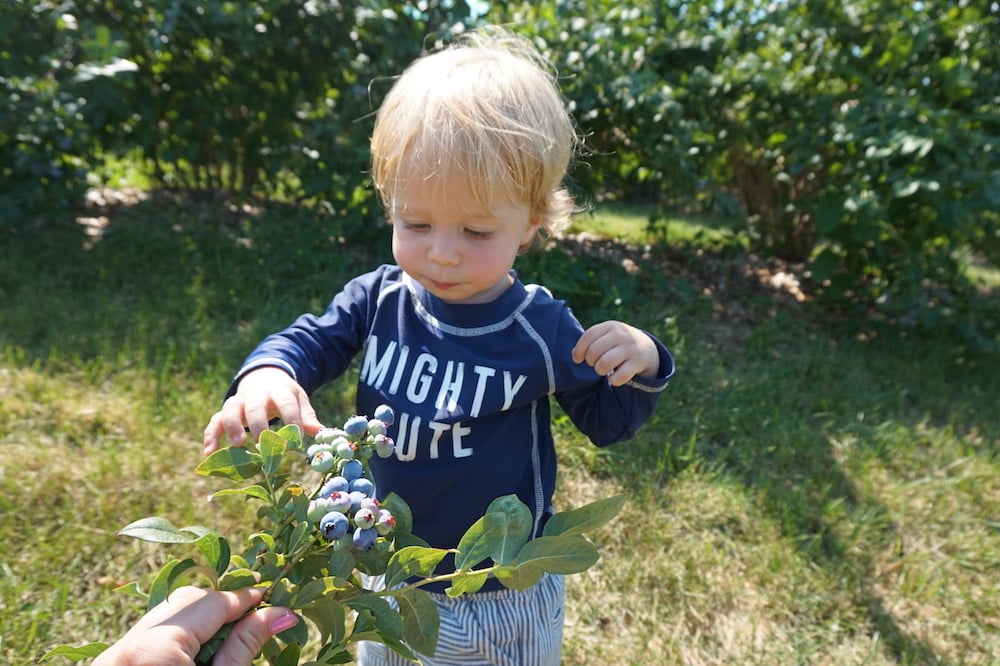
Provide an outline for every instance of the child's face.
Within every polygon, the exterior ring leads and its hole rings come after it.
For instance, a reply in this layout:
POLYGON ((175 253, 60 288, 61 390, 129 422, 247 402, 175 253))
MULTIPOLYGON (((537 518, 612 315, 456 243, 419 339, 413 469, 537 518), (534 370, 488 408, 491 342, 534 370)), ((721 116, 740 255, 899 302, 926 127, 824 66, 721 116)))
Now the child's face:
POLYGON ((451 179, 443 184, 430 180, 413 178, 397 192, 390 213, 393 230, 393 254, 398 265, 432 294, 449 303, 484 303, 492 301, 511 285, 509 273, 520 248, 530 242, 537 228, 537 221, 532 220, 530 205, 524 202, 499 200, 488 210, 476 201, 467 185, 459 179, 451 179))

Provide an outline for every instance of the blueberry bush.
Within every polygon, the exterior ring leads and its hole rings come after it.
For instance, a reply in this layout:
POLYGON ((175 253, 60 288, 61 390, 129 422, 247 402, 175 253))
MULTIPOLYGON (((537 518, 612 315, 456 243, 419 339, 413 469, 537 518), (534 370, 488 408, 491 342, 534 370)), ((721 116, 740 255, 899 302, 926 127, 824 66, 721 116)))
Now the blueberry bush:
MULTIPOLYGON (((413 662, 435 653, 439 623, 437 607, 423 586, 433 582, 447 582, 446 594, 454 597, 477 592, 491 575, 508 589, 523 590, 537 582, 545 572, 571 574, 585 571, 599 560, 599 551, 582 533, 598 528, 618 515, 625 497, 613 496, 551 516, 539 537, 531 539, 531 512, 514 494, 496 498, 480 519, 470 526, 455 549, 432 548, 412 533, 412 516, 403 498, 392 494, 380 499, 368 462, 373 456, 388 457, 394 454, 394 441, 385 433, 394 418, 391 408, 379 407, 372 419, 354 415, 339 428, 325 428, 308 445, 296 425, 265 431, 254 445, 219 449, 197 465, 196 473, 246 484, 217 491, 211 499, 234 496, 261 503, 257 514, 263 525, 247 537, 247 546, 238 554, 224 537, 202 526, 177 527, 165 517, 144 517, 122 528, 119 535, 162 544, 195 544, 203 564, 190 557, 168 559, 144 591, 136 581, 118 589, 142 599, 147 610, 162 602, 176 588, 197 578, 219 591, 253 586, 267 587, 261 604, 288 606, 306 620, 266 642, 260 655, 263 664, 344 664, 352 660, 351 645, 362 640, 379 641, 413 662), (384 590, 374 592, 364 586, 364 576, 384 576, 384 590), (438 572, 437 567, 447 555, 454 554, 454 570, 438 572)), ((108 647, 104 642, 79 646, 58 646, 43 658, 63 657, 72 660, 92 658, 108 647)), ((230 630, 225 626, 203 647, 195 663, 208 664, 230 630)))

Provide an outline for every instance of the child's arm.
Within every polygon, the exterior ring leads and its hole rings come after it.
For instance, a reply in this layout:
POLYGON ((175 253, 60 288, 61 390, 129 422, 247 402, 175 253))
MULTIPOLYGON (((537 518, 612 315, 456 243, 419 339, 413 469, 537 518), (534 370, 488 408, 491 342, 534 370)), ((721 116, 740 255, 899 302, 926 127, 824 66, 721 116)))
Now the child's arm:
POLYGON ((648 378, 657 377, 660 370, 660 355, 656 345, 646 333, 632 326, 619 321, 607 321, 595 325, 586 330, 580 338, 572 351, 573 360, 578 363, 585 362, 592 366, 597 374, 608 377, 609 383, 614 386, 622 386, 636 376, 648 378))
POLYGON ((269 421, 277 416, 286 424, 299 424, 306 434, 313 435, 323 427, 320 423, 305 391, 285 370, 271 366, 264 366, 252 370, 240 379, 236 392, 225 401, 221 410, 213 415, 204 432, 203 442, 206 455, 218 449, 223 433, 235 447, 245 444, 247 427, 254 440, 269 427, 269 421))

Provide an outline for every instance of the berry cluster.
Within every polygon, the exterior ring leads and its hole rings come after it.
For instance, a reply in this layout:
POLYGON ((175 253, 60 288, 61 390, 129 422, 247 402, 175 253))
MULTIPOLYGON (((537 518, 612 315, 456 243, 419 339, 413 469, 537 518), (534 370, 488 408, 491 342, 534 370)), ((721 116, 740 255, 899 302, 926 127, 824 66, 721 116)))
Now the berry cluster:
POLYGON ((324 428, 315 435, 315 443, 308 447, 306 454, 312 468, 326 476, 316 496, 309 502, 308 518, 317 525, 323 536, 338 548, 348 548, 363 552, 372 549, 380 536, 387 536, 395 526, 395 520, 388 510, 381 508, 367 462, 374 453, 384 458, 392 455, 395 446, 393 440, 385 434, 387 429, 394 421, 394 412, 386 405, 381 405, 375 411, 373 418, 352 415, 341 428, 324 428))

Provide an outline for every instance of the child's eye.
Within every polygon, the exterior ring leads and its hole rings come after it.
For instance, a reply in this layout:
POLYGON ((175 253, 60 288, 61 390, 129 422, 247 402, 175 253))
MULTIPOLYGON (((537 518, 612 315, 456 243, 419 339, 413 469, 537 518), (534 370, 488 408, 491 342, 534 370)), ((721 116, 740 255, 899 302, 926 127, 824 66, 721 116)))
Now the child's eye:
POLYGON ((466 235, 475 240, 487 240, 493 237, 494 233, 493 231, 484 231, 473 229, 466 228, 465 231, 466 235))
POLYGON ((426 223, 414 221, 402 220, 401 223, 405 230, 411 231, 418 232, 427 230, 430 226, 426 223))

